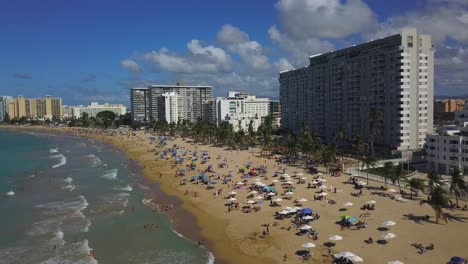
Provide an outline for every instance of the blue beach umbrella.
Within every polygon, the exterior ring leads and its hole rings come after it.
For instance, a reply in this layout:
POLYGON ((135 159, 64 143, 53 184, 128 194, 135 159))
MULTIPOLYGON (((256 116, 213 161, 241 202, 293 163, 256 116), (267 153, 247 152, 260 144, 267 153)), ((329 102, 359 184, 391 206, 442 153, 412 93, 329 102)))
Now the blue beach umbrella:
POLYGON ((205 177, 206 176, 204 172, 201 172, 200 175, 200 177, 205 177))
POLYGON ((465 259, 461 257, 457 256, 453 256, 450 260, 450 264, 455 264, 464 263, 465 261, 465 259))
POLYGON ((214 181, 213 181, 209 183, 212 185, 216 185, 218 183, 214 181))
POLYGON ((194 180, 198 180, 199 178, 199 176, 192 176, 191 178, 194 180))
POLYGON ((305 209, 301 209, 300 212, 303 214, 312 214, 313 212, 314 211, 310 208, 303 208, 305 209))

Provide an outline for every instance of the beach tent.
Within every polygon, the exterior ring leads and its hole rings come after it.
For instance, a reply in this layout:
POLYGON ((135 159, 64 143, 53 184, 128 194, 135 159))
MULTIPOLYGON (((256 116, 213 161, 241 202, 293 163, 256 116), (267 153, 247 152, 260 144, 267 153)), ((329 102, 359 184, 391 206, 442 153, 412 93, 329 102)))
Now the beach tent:
POLYGON ((303 208, 305 209, 301 209, 300 212, 300 213, 305 214, 312 214, 313 212, 314 211, 310 208, 303 208))

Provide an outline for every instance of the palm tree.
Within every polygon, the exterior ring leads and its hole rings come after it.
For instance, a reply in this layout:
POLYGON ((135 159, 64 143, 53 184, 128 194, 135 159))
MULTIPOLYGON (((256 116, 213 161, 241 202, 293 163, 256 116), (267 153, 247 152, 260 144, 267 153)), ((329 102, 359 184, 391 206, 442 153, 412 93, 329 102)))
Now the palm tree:
POLYGON ((464 176, 462 175, 458 169, 455 169, 452 174, 452 180, 449 189, 450 194, 455 196, 456 202, 457 208, 458 206, 458 199, 461 195, 462 196, 468 192, 468 186, 464 180, 464 176))
POLYGON ((330 144, 326 146, 321 145, 321 147, 318 147, 321 149, 320 154, 321 160, 324 165, 327 169, 328 170, 329 165, 334 164, 336 164, 336 145, 334 144, 330 144))
POLYGON ((415 192, 415 196, 418 196, 419 191, 424 191, 425 189, 424 180, 422 179, 415 178, 411 178, 408 182, 407 186, 409 186, 411 190, 411 200, 413 197, 413 192, 415 192))
POLYGON ((366 172, 367 180, 367 185, 369 182, 369 169, 373 168, 377 165, 376 162, 377 161, 375 157, 369 153, 370 154, 368 154, 362 158, 361 163, 362 161, 361 166, 363 168, 367 168, 366 172))
POLYGON ((384 181, 386 186, 387 185, 387 181, 391 176, 394 173, 395 167, 393 163, 394 162, 385 162, 383 168, 383 175, 384 181))
POLYGON ((447 223, 447 216, 444 214, 442 209, 448 205, 448 199, 446 195, 446 191, 445 191, 439 186, 437 186, 433 188, 431 192, 428 200, 422 200, 419 205, 427 204, 431 206, 435 212, 436 218, 436 223, 439 223, 439 218, 443 218, 447 223))
POLYGON ((354 137, 353 141, 352 146, 357 154, 363 156, 364 153, 367 146, 367 144, 363 141, 359 135, 360 134, 356 134, 354 137))
POLYGON ((429 190, 429 192, 433 192, 431 191, 436 187, 440 186, 441 182, 441 178, 437 171, 433 171, 435 170, 431 171, 427 174, 429 190))
POLYGON ((401 186, 400 182, 401 180, 406 178, 407 176, 405 173, 405 172, 402 167, 403 166, 396 166, 393 174, 390 176, 390 180, 391 180, 393 185, 395 185, 395 183, 398 183, 398 185, 400 193, 401 193, 401 186))

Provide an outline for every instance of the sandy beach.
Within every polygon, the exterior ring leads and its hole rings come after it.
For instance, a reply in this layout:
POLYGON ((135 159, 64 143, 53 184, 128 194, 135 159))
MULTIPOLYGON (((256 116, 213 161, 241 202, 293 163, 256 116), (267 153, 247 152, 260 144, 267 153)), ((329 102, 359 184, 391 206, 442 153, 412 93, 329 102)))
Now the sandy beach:
MULTIPOLYGON (((143 168, 144 175, 151 181, 157 182, 163 192, 182 199, 181 207, 191 213, 195 218, 209 249, 213 251, 217 262, 230 263, 305 263, 295 253, 299 250, 307 250, 301 246, 309 241, 317 246, 309 249, 313 256, 306 263, 332 263, 328 253, 329 236, 338 235, 344 238, 331 246, 332 254, 348 250, 362 258, 364 263, 386 263, 393 260, 398 260, 404 263, 447 263, 451 256, 468 257, 468 231, 467 226, 468 212, 460 210, 444 210, 455 217, 446 223, 442 220, 436 225, 433 211, 429 205, 420 205, 420 200, 426 197, 422 194, 412 200, 398 201, 390 198, 395 194, 378 189, 381 183, 371 182, 363 188, 361 197, 351 196, 351 192, 357 192, 349 182, 349 175, 342 174, 337 177, 330 176, 324 168, 318 167, 321 175, 311 174, 302 167, 280 165, 272 158, 260 158, 260 150, 232 151, 207 145, 197 145, 185 138, 165 139, 165 146, 157 146, 161 142, 159 137, 140 131, 128 136, 106 133, 100 130, 86 130, 62 128, 65 132, 90 137, 110 143, 126 152, 129 158, 138 161, 143 168), (283 210, 285 206, 293 207, 298 205, 292 202, 302 198, 308 200, 299 204, 303 208, 310 208, 321 217, 308 223, 317 233, 316 239, 307 235, 297 236, 298 228, 291 221, 292 217, 281 220, 275 219, 275 213, 283 210), (279 208, 270 206, 270 202, 262 199, 247 199, 251 190, 247 188, 258 181, 270 185, 273 181, 278 193, 274 198, 282 197, 279 208), (231 191, 237 192, 234 196, 240 207, 247 206, 246 200, 264 201, 251 206, 261 208, 258 212, 245 213, 241 210, 228 210, 226 204, 230 203, 226 198, 231 191), (342 229, 337 223, 343 215, 348 215, 364 222, 366 227, 358 230, 342 229), (207 185, 197 184, 189 181, 193 176, 197 176, 207 169, 209 164, 213 164, 212 172, 206 172, 207 177, 213 176, 209 181, 215 181, 214 188, 207 190, 207 185), (268 172, 257 177, 242 178, 243 174, 237 172, 250 162, 252 167, 264 166, 268 172), (320 188, 307 188, 309 183, 314 181, 314 177, 324 179, 327 200, 313 200, 319 193, 320 188), (195 170, 189 170, 190 161, 195 150, 198 154, 198 159, 204 150, 210 158, 205 164, 197 161, 195 170), (292 176, 288 180, 294 188, 291 195, 283 194, 286 180, 280 180, 282 173, 275 176, 275 171, 284 172, 292 176), (434 244, 434 249, 421 254, 411 243, 420 243, 424 246, 434 244), (395 238, 390 239, 384 244, 376 243, 388 232, 395 234, 395 238), (159 155, 162 151, 172 149, 175 143, 177 147, 177 153, 173 158, 171 152, 164 156, 159 155), (375 210, 364 210, 360 208, 370 200, 374 201, 375 210), (388 220, 394 221, 397 225, 389 226, 386 232, 382 223, 388 220), (227 184, 221 183, 229 173, 233 176, 227 184), (175 164, 176 157, 185 158, 181 164, 175 164), (375 242, 371 244, 363 242, 371 236, 375 242), (217 166, 225 160, 227 165, 224 169, 217 166), (176 174, 182 169, 186 170, 184 177, 176 174), (304 184, 298 184, 300 177, 305 177, 304 184), (431 216, 428 221, 421 219, 426 215, 431 216), (328 204, 329 200, 334 200, 336 204, 328 204), (214 193, 222 188, 220 195, 214 193), (268 230, 266 237, 261 235, 268 230), (181 179, 187 179, 184 185, 181 179), (244 181, 243 185, 235 184, 244 181)), ((184 225, 184 218, 175 220, 176 227, 184 225)), ((460 205, 465 206, 466 202, 460 201, 460 205)), ((398 187, 388 185, 397 191, 398 187)))

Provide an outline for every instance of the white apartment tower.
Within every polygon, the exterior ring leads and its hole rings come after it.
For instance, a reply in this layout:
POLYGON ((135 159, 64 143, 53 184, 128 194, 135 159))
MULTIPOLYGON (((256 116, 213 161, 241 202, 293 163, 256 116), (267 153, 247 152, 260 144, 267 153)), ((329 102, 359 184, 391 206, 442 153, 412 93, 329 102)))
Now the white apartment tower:
POLYGON ((434 49, 430 35, 419 35, 416 29, 406 29, 400 34, 374 40, 340 50, 312 56, 309 59, 310 65, 305 67, 280 73, 281 126, 298 133, 303 122, 319 133, 325 142, 332 142, 339 128, 344 128, 350 138, 354 135, 358 135, 365 140, 369 138, 372 124, 374 124, 374 144, 387 149, 404 153, 423 148, 427 133, 433 132, 434 49))
POLYGON ((179 97, 175 92, 171 92, 169 93, 165 93, 160 96, 159 101, 160 110, 159 111, 159 120, 163 120, 167 122, 168 123, 177 123, 179 119, 178 111, 179 111, 178 107, 178 103, 179 97))

